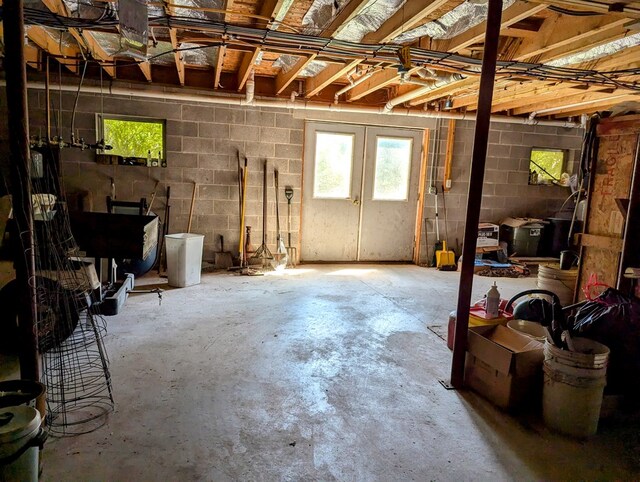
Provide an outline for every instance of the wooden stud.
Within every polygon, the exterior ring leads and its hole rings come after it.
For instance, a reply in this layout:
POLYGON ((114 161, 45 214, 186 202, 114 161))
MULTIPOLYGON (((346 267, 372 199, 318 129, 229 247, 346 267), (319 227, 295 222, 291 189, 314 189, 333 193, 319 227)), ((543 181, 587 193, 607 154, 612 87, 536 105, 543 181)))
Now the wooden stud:
POLYGON ((301 71, 310 63, 316 58, 316 54, 306 57, 302 57, 297 61, 295 65, 290 68, 287 72, 280 71, 277 75, 275 81, 276 90, 276 94, 282 93, 289 85, 293 81, 294 81, 301 71))
POLYGON ((407 2, 375 31, 368 34, 363 38, 363 43, 377 44, 378 43, 386 43, 403 33, 420 24, 423 19, 429 15, 447 4, 449 0, 412 0, 407 2))
POLYGON ((424 209, 425 186, 429 145, 429 129, 424 129, 421 152, 421 163, 419 179, 419 184, 418 203, 416 215, 415 235, 414 236, 415 241, 413 261, 416 265, 420 265, 421 244, 424 209))
POLYGON ((305 85, 305 97, 309 98, 316 95, 334 81, 345 75, 358 65, 363 59, 358 59, 342 64, 333 64, 328 66, 315 76, 306 80, 305 85))
POLYGON ((214 89, 218 89, 220 85, 220 80, 223 66, 226 53, 226 46, 221 45, 218 49, 216 60, 215 72, 214 73, 214 89))
MULTIPOLYGON (((554 14, 545 20, 540 29, 536 38, 531 41, 523 42, 520 48, 513 57, 513 60, 524 60, 555 50, 553 57, 561 56, 567 53, 585 49, 594 45, 592 38, 597 34, 614 31, 628 23, 628 19, 597 16, 591 17, 574 17, 558 14, 554 14), (561 47, 567 47, 560 51, 561 47)), ((599 41, 603 42, 610 38, 616 34, 612 34, 599 41)), ((544 60, 549 60, 550 56, 546 56, 544 60)))
POLYGON ((27 37, 41 49, 55 56, 57 61, 73 73, 78 73, 78 62, 77 58, 81 55, 77 48, 63 45, 51 36, 43 27, 37 26, 29 26, 27 29, 27 37))
MULTIPOLYGON (((388 68, 375 73, 367 80, 356 86, 347 93, 347 101, 351 102, 359 99, 373 92, 396 82, 401 78, 396 68, 388 68)), ((407 73, 408 76, 420 69, 419 67, 412 67, 407 73)))
MULTIPOLYGON (((115 59, 107 53, 102 46, 100 46, 91 32, 83 31, 73 28, 68 28, 68 32, 73 36, 81 47, 87 49, 96 60, 110 64, 110 65, 101 64, 102 67, 110 77, 115 78, 116 76, 115 59)), ((52 12, 62 16, 70 17, 71 14, 63 0, 43 0, 43 4, 52 12)))
MULTIPOLYGON (((436 40, 433 46, 433 50, 453 52, 457 52, 464 48, 482 41, 484 37, 484 33, 486 29, 486 20, 459 35, 447 40, 436 40)), ((501 25, 503 30, 547 8, 547 4, 535 4, 524 2, 517 2, 504 10, 501 25)))
POLYGON ((237 81, 238 85, 237 90, 240 91, 243 89, 245 84, 248 79, 255 62, 260 52, 260 48, 255 48, 252 53, 244 53, 237 75, 237 81))
POLYGON ((330 23, 322 31, 319 36, 327 38, 334 37, 339 34, 349 21, 359 14, 367 4, 369 0, 351 0, 342 6, 330 23))

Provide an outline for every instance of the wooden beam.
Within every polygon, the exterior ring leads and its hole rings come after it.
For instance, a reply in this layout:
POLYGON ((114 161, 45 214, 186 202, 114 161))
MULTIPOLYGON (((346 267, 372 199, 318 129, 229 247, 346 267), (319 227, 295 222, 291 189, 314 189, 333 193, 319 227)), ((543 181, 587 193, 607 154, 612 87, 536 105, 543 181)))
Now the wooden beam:
MULTIPOLYGON (((255 47, 254 51, 243 53, 242 58, 238 72, 238 91, 242 90, 246 82, 261 51, 261 47, 255 47)), ((289 9, 292 3, 282 0, 264 0, 259 11, 260 16, 272 18, 277 15, 283 16, 287 13, 279 11, 284 8, 289 9)), ((253 22, 254 26, 262 28, 273 28, 277 29, 277 26, 271 26, 264 20, 257 19, 253 22)))
POLYGON ((55 56, 57 61, 73 73, 78 73, 78 58, 80 54, 79 50, 75 47, 65 46, 55 39, 46 31, 44 27, 36 26, 29 26, 27 29, 27 37, 41 49, 55 56))
POLYGON ((41 50, 36 47, 32 45, 28 44, 29 45, 24 45, 24 54, 26 63, 31 67, 36 69, 41 70, 41 50))
MULTIPOLYGON (((555 50, 554 57, 563 55, 570 51, 583 50, 593 46, 593 37, 604 32, 610 32, 624 27, 628 20, 624 18, 603 16, 585 17, 572 17, 555 13, 544 21, 535 39, 523 43, 513 57, 513 60, 525 60, 555 50), (564 46, 565 50, 557 50, 564 46)), ((549 60, 549 56, 545 56, 545 60, 549 60)))
MULTIPOLYGON (((447 40, 436 40, 433 46, 433 50, 441 51, 456 52, 471 45, 482 42, 486 28, 486 20, 479 24, 452 38, 447 40)), ((525 2, 517 2, 504 10, 501 25, 503 30, 547 8, 547 4, 536 4, 525 2)))
POLYGON ((606 92, 593 90, 586 92, 578 93, 574 90, 573 94, 569 89, 558 89, 558 91, 539 98, 535 96, 536 102, 530 103, 524 103, 519 107, 512 110, 512 115, 520 115, 535 112, 546 112, 551 108, 562 108, 562 106, 575 105, 580 105, 584 102, 597 101, 611 98, 614 95, 630 95, 632 92, 616 92, 615 94, 610 91, 606 92))
POLYGON ((407 2, 387 20, 375 31, 368 34, 363 38, 362 42, 371 44, 386 43, 403 33, 418 25, 426 17, 447 4, 449 0, 412 0, 407 2))
MULTIPOLYGON (((619 8, 619 12, 611 8, 614 2, 610 3, 604 1, 600 2, 595 2, 588 0, 554 0, 553 4, 564 8, 591 11, 593 11, 612 16, 622 16, 632 18, 640 18, 640 7, 638 7, 637 2, 623 2, 616 4, 619 8)), ((528 0, 534 3, 545 3, 545 0, 528 0)))
POLYGON ((277 75, 275 81, 276 90, 276 94, 281 94, 306 66, 316 58, 316 54, 306 57, 302 57, 297 61, 295 65, 290 68, 287 72, 283 72, 281 68, 280 72, 277 75))
POLYGON ((177 40, 177 30, 174 28, 170 28, 169 31, 171 43, 174 50, 174 58, 178 75, 179 81, 181 86, 185 86, 185 68, 184 63, 181 52, 177 51, 180 45, 177 40))
MULTIPOLYGON (((101 63, 101 66, 110 77, 116 78, 116 70, 114 58, 106 52, 102 46, 98 43, 91 32, 83 31, 73 28, 68 28, 68 32, 73 36, 81 47, 86 49, 91 53, 92 57, 100 62, 105 62, 110 65, 105 65, 101 63)), ((65 17, 71 17, 70 12, 63 0, 42 0, 44 5, 52 12, 65 17)))
POLYGON ((214 75, 214 89, 218 89, 220 84, 220 80, 226 54, 226 46, 222 45, 218 48, 217 54, 215 70, 214 75))
POLYGON ((238 86, 237 90, 240 91, 243 89, 245 84, 248 79, 255 62, 255 61, 260 53, 260 48, 255 48, 252 53, 244 53, 237 75, 237 80, 238 86))
MULTIPOLYGON (((356 86, 347 93, 347 101, 351 102, 359 99, 373 92, 396 82, 401 78, 396 68, 388 68, 377 72, 364 82, 356 86)), ((414 67, 408 70, 407 75, 410 75, 419 69, 419 67, 414 67)), ((416 90, 421 89, 419 86, 416 90)))
POLYGON ((358 65, 363 59, 358 59, 342 64, 331 64, 324 69, 315 76, 306 80, 305 85, 305 97, 309 98, 317 94, 334 81, 345 75, 358 65))
POLYGON ((423 95, 409 102, 409 106, 415 106, 430 102, 446 95, 452 95, 462 90, 465 90, 473 86, 477 86, 480 80, 476 77, 469 77, 432 90, 425 95, 423 95))
POLYGON ((588 100, 568 105, 559 106, 538 111, 538 115, 556 115, 560 114, 577 115, 577 113, 588 112, 594 112, 602 108, 605 109, 626 101, 639 99, 638 98, 637 94, 630 94, 625 92, 602 98, 588 100))
POLYGON ((152 81, 151 69, 151 65, 148 61, 146 62, 140 62, 138 65, 144 76, 147 81, 150 82, 152 81))
POLYGON ((339 34, 349 21, 353 19, 357 15, 358 15, 367 4, 369 0, 351 0, 346 3, 326 27, 322 29, 322 31, 319 36, 326 38, 334 37, 339 34))
POLYGON ((537 30, 531 30, 513 27, 508 27, 503 29, 501 33, 508 37, 523 38, 527 39, 535 37, 538 33, 537 30))
POLYGON ((234 6, 234 1, 236 0, 226 0, 225 4, 225 8, 226 12, 224 18, 225 22, 229 22, 230 21, 231 13, 230 13, 234 6))

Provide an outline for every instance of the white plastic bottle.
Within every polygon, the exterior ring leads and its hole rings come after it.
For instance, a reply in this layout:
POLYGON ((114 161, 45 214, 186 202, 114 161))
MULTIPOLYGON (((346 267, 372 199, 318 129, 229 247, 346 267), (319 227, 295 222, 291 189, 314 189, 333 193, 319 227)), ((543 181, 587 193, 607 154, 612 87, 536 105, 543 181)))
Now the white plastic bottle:
POLYGON ((486 295, 486 305, 485 309, 487 314, 487 318, 492 319, 499 317, 500 294, 497 288, 496 281, 493 285, 489 290, 486 295))

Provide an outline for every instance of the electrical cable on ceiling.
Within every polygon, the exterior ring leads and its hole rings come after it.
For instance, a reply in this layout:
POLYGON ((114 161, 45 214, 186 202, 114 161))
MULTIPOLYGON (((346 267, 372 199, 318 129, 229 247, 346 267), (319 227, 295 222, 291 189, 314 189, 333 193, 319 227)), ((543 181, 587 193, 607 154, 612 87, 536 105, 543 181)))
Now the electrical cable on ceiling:
MULTIPOLYGON (((186 49, 193 50, 215 47, 225 40, 227 45, 240 44, 253 45, 257 42, 264 48, 279 52, 291 52, 294 44, 296 55, 322 55, 330 59, 341 60, 358 58, 373 59, 393 65, 397 64, 397 50, 399 46, 392 44, 374 45, 281 32, 273 30, 234 25, 189 17, 163 16, 148 19, 150 26, 168 26, 187 29, 192 28, 202 30, 210 34, 226 37, 214 45, 189 47, 186 49)), ((615 71, 605 74, 592 70, 585 70, 513 61, 499 61, 497 67, 497 75, 512 75, 539 79, 580 82, 587 84, 613 85, 639 91, 640 87, 637 82, 623 81, 612 78, 617 75, 615 71)), ((442 70, 473 75, 479 75, 482 60, 461 55, 415 48, 411 48, 411 58, 416 66, 432 66, 442 70)), ((33 16, 53 29, 77 21, 51 13, 25 8, 26 23, 32 23, 33 16)), ((146 61, 183 50, 178 48, 152 56, 146 61)), ((111 26, 109 21, 101 23, 100 28, 111 26)), ((97 27, 90 22, 90 26, 85 28, 97 27)), ((103 66, 109 64, 102 61, 103 66)))
POLYGON ((588 11, 572 10, 552 5, 548 5, 547 9, 564 15, 573 16, 594 16, 603 15, 603 13, 592 11, 588 11))

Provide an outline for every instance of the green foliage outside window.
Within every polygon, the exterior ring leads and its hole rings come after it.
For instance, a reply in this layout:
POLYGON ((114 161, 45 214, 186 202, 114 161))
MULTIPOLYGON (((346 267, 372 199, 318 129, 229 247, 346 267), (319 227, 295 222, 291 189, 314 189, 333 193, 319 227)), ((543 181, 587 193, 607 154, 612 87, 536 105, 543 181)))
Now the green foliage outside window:
POLYGON ((565 153, 563 150, 553 149, 545 149, 533 148, 531 152, 531 160, 529 169, 532 174, 534 171, 537 175, 537 182, 531 182, 533 183, 537 183, 549 181, 559 181, 563 172, 564 168, 565 153))
POLYGON ((156 158, 160 152, 160 158, 164 159, 164 122, 154 122, 127 120, 110 118, 103 118, 103 130, 105 143, 112 146, 113 150, 105 151, 109 154, 118 155, 125 157, 134 157, 147 158, 149 151, 151 152, 151 157, 156 158))

